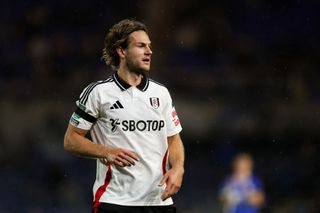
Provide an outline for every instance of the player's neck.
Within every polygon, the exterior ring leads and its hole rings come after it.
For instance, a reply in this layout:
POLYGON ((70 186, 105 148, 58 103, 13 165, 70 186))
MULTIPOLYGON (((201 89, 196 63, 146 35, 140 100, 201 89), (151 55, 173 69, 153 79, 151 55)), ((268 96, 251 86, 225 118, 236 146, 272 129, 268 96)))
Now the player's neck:
POLYGON ((252 173, 250 172, 240 172, 242 173, 237 173, 233 176, 237 177, 235 178, 241 181, 245 181, 249 179, 252 175, 252 173))
POLYGON ((136 86, 140 84, 143 76, 141 74, 139 75, 137 74, 124 69, 119 68, 117 72, 120 78, 130 85, 132 86, 136 86))

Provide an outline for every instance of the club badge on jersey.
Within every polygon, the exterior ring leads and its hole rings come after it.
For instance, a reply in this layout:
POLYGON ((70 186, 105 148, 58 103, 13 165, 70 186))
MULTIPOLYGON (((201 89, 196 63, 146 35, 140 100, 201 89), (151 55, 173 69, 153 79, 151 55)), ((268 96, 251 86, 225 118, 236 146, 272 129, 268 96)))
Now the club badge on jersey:
POLYGON ((153 108, 155 109, 159 108, 160 105, 159 98, 155 97, 151 97, 150 99, 150 103, 153 108))

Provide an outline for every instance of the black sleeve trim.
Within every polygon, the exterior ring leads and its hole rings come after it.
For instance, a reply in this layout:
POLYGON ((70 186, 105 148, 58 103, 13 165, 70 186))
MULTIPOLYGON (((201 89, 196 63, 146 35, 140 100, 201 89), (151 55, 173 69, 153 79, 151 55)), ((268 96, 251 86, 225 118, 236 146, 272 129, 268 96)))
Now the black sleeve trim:
POLYGON ((78 107, 77 107, 75 111, 76 115, 77 114, 84 119, 89 122, 94 123, 97 119, 84 111, 78 107))

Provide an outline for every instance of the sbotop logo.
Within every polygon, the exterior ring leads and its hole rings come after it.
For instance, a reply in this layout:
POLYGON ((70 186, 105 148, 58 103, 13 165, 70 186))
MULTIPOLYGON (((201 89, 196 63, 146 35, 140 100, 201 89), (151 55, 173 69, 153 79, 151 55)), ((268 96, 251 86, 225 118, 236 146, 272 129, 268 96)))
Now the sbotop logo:
POLYGON ((124 131, 161 131, 165 124, 164 120, 141 120, 137 121, 133 120, 125 120, 121 121, 118 119, 110 119, 111 127, 111 131, 114 132, 119 128, 120 128, 124 131))

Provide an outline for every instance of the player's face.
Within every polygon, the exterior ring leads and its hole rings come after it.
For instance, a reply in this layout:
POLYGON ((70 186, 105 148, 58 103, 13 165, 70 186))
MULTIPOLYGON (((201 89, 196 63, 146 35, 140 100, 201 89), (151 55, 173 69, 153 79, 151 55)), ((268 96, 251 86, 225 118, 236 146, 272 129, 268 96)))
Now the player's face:
POLYGON ((235 172, 239 174, 246 174, 251 173, 251 172, 253 168, 253 161, 252 163, 251 159, 245 158, 240 158, 236 160, 234 164, 235 168, 235 172))
POLYGON ((131 33, 129 37, 129 44, 126 50, 125 49, 126 55, 126 64, 129 70, 129 71, 133 72, 137 74, 141 74, 145 72, 150 70, 151 58, 152 52, 151 47, 151 43, 149 37, 145 31, 136 31, 132 33, 131 33))

